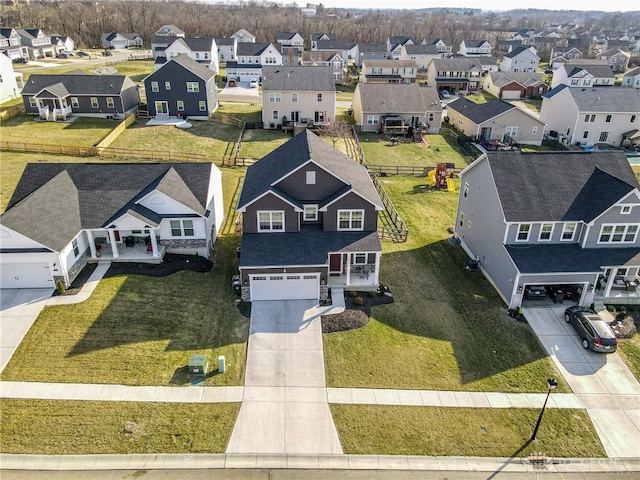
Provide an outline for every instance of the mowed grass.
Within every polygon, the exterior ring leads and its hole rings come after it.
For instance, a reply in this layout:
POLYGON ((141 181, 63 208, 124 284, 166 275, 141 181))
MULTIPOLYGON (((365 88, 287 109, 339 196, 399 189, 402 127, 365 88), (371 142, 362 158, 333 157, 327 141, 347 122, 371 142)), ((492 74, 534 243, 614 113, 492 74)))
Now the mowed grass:
POLYGON ((345 454, 389 455, 468 456, 493 457, 523 457, 540 452, 549 457, 606 457, 605 451, 586 412, 582 410, 561 409, 550 409, 546 410, 535 442, 527 443, 533 430, 539 413, 538 409, 441 408, 425 407, 332 404, 330 406, 343 449, 345 454))
MULTIPOLYGON (((59 145, 88 147, 99 143, 118 124, 112 120, 93 118, 79 117, 72 123, 38 121, 34 115, 19 115, 1 123, 2 129, 1 140, 9 142, 24 142, 31 144, 59 145)), ((9 153, 3 152, 3 157, 9 153)))
POLYGON ((619 339, 619 346, 617 352, 618 354, 629 368, 636 378, 640 381, 640 333, 636 333, 631 338, 619 339))
POLYGON ((530 327, 509 317, 504 304, 488 281, 481 274, 466 272, 467 257, 461 247, 448 244, 446 228, 454 222, 458 194, 428 187, 424 177, 386 177, 383 185, 409 229, 409 242, 402 244, 384 243, 380 272, 380 281, 391 288, 395 303, 374 307, 368 324, 361 329, 323 335, 327 383, 331 387, 345 387, 519 392, 546 392, 546 378, 553 377, 560 379, 559 392, 569 390, 530 327))
MULTIPOLYGON (((99 383, 133 385, 184 385, 189 382, 186 367, 192 354, 206 354, 212 363, 205 385, 242 385, 244 376, 248 319, 242 316, 235 306, 235 296, 231 288, 231 277, 237 270, 235 252, 240 242, 239 236, 223 234, 216 241, 213 270, 207 273, 185 271, 158 278, 138 275, 120 276, 103 279, 88 300, 79 304, 45 307, 1 375, 1 380, 76 383, 99 383), (227 371, 219 376, 215 371, 217 355, 225 355, 227 362, 227 371)), ((243 169, 225 169, 223 175, 224 192, 228 218, 223 225, 224 232, 233 231, 232 199, 239 186, 243 169)))
POLYGON ((263 157, 293 138, 289 135, 276 130, 249 129, 245 131, 239 157, 259 159, 263 157))
POLYGON ((0 425, 0 452, 16 454, 74 455, 97 454, 210 453, 224 453, 240 407, 240 403, 202 403, 109 402, 2 399, 0 403, 2 414, 0 425))

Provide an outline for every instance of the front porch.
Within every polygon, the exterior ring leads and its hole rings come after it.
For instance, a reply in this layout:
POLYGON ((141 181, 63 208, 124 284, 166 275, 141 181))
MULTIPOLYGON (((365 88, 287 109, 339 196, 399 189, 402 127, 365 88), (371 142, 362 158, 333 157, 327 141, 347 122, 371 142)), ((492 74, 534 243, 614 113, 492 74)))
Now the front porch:
POLYGON ((116 245, 117 253, 116 256, 111 244, 107 243, 103 244, 99 244, 100 248, 96 250, 95 256, 92 255, 88 260, 89 263, 96 263, 102 260, 109 260, 112 262, 132 262, 155 263, 157 264, 162 263, 166 250, 164 246, 158 245, 157 250, 158 255, 154 257, 153 251, 148 249, 148 246, 143 242, 138 243, 134 243, 133 246, 125 246, 124 242, 116 245))
POLYGON ((328 287, 332 288, 340 287, 349 290, 359 289, 360 290, 374 290, 378 288, 379 282, 379 275, 380 253, 366 252, 358 252, 354 253, 332 253, 329 255, 330 263, 329 274, 327 282, 328 287))
POLYGON ((600 283, 600 288, 597 288, 594 300, 598 302, 625 305, 640 305, 640 278, 636 276, 615 275, 606 277, 600 283))

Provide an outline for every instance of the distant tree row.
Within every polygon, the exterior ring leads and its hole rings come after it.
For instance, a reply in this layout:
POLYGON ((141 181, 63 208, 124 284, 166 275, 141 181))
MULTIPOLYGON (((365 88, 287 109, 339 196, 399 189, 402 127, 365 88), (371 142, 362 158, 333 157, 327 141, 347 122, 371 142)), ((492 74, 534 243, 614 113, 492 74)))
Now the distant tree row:
POLYGON ((174 24, 186 32, 187 36, 230 36, 242 27, 255 35, 259 41, 275 42, 277 32, 302 32, 308 43, 310 34, 323 32, 336 33, 339 39, 360 42, 384 43, 392 35, 411 36, 417 43, 426 38, 447 38, 456 46, 464 39, 487 39, 493 42, 506 39, 511 32, 525 28, 541 30, 553 23, 564 22, 578 22, 588 32, 604 33, 615 37, 640 26, 640 12, 622 13, 605 13, 534 10, 517 10, 499 13, 493 12, 433 10, 367 10, 318 8, 318 16, 304 17, 297 4, 280 5, 269 2, 241 1, 228 5, 215 5, 197 1, 169 0, 150 1, 142 0, 112 0, 90 1, 69 0, 30 2, 14 1, 14 3, 4 2, 0 7, 0 24, 4 27, 40 28, 47 33, 54 33, 71 36, 80 48, 100 47, 102 34, 114 31, 125 33, 134 32, 140 34, 148 47, 156 29, 166 24, 174 24))

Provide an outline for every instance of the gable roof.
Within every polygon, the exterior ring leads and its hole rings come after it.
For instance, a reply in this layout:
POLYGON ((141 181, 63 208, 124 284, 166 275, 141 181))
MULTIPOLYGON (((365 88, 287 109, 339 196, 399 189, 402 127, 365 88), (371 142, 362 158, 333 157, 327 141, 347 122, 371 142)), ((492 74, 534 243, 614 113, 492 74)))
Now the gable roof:
POLYGON ((532 51, 530 46, 521 46, 513 49, 511 51, 504 55, 504 57, 509 58, 513 58, 524 52, 528 51, 534 55, 537 56, 537 54, 532 51))
POLYGON ((359 83, 356 88, 354 95, 359 95, 363 113, 396 114, 411 113, 433 111, 442 111, 437 93, 434 92, 435 97, 429 96, 431 91, 436 89, 429 90, 420 86, 416 83, 404 84, 370 83, 359 83), (425 90, 425 96, 421 90, 425 90))
POLYGON ((416 55, 425 54, 440 54, 437 45, 433 44, 413 44, 411 45, 404 45, 407 54, 412 54, 416 55))
POLYGON ((624 74, 624 77, 634 77, 638 75, 640 75, 640 67, 637 67, 629 71, 624 74))
POLYGON ((611 48, 599 54, 598 57, 600 58, 604 57, 608 57, 616 55, 622 55, 627 57, 631 57, 631 54, 624 51, 619 48, 611 48))
MULTIPOLYGON (((316 48, 319 50, 350 50, 357 44, 351 41, 341 40, 336 39, 334 40, 318 40, 316 43, 316 48)), ((386 45, 384 49, 386 53, 386 45)))
POLYGON ((172 62, 179 65, 189 71, 206 81, 210 80, 213 77, 215 77, 215 73, 207 67, 193 59, 188 54, 180 54, 163 63, 161 67, 146 77, 145 77, 144 81, 156 75, 156 73, 161 72, 160 75, 162 75, 162 70, 164 67, 172 62))
POLYGON ((567 73, 567 77, 571 77, 580 74, 581 72, 585 72, 591 75, 595 78, 615 78, 615 75, 608 65, 606 60, 592 59, 570 59, 567 63, 558 68, 564 68, 567 73))
POLYGON ((237 46, 236 57, 245 56, 260 56, 265 50, 271 46, 281 54, 281 45, 263 42, 240 42, 237 46))
POLYGON ((313 41, 317 41, 322 39, 324 38, 322 37, 327 37, 323 39, 329 40, 337 40, 337 34, 333 33, 312 33, 311 36, 311 40, 313 41))
POLYGON ((324 50, 322 51, 302 51, 302 62, 329 62, 333 60, 337 57, 342 61, 341 52, 337 51, 324 50))
POLYGON ((129 210, 139 211, 136 201, 155 189, 185 205, 201 215, 205 214, 212 163, 89 163, 79 164, 55 163, 45 164, 29 163, 26 167, 6 210, 0 217, 2 224, 56 251, 60 251, 67 244, 83 229, 107 228, 111 222, 129 210))
POLYGON ((357 43, 359 53, 386 53, 386 45, 378 43, 357 43))
POLYGON ((388 67, 401 67, 399 68, 410 67, 417 68, 417 62, 414 60, 402 60, 380 59, 363 59, 362 63, 368 67, 377 67, 381 68, 388 67))
POLYGON ((127 76, 119 75, 100 75, 78 74, 63 74, 59 75, 43 74, 31 74, 22 91, 22 95, 31 95, 39 93, 43 89, 58 84, 62 84, 69 94, 86 95, 119 95, 127 85, 136 86, 127 76))
POLYGON ((589 222, 593 220, 639 185, 623 151, 597 152, 545 152, 525 153, 517 151, 507 152, 488 152, 486 156, 491 169, 506 221, 510 222, 531 221, 582 221, 589 222))
POLYGON ((319 91, 317 92, 335 91, 335 84, 332 67, 328 66, 263 66, 262 71, 263 79, 262 86, 263 91, 268 90, 301 91, 319 91))
POLYGON ((382 203, 372 183, 366 168, 336 149, 309 130, 305 130, 261 159, 246 170, 245 178, 236 209, 242 209, 267 192, 279 193, 275 183, 308 162, 312 161, 338 178, 347 183, 346 188, 355 192, 377 207, 381 207, 382 203))
POLYGON ((202 51, 211 52, 216 46, 216 42, 214 37, 191 37, 182 39, 192 51, 202 51))
POLYGON ((448 109, 455 111, 477 124, 481 123, 511 110, 517 109, 514 105, 513 105, 501 100, 496 100, 481 104, 477 104, 463 97, 462 97, 457 100, 448 104, 448 109))
POLYGON ((475 40, 463 40, 462 43, 464 43, 465 47, 468 48, 478 48, 482 46, 486 43, 490 43, 486 40, 479 40, 473 39, 475 40))
POLYGON ((594 87, 582 88, 578 87, 572 88, 562 85, 553 89, 543 96, 543 98, 551 98, 561 91, 567 90, 575 103, 580 112, 588 112, 617 113, 621 112, 636 113, 640 110, 640 94, 634 89, 629 88, 598 86, 594 87))
POLYGON ((496 72, 490 72, 491 81, 495 85, 499 87, 515 82, 525 87, 538 85, 544 83, 542 80, 542 75, 538 73, 513 72, 503 72, 500 71, 496 72))
POLYGON ((458 56, 460 57, 443 58, 445 59, 436 58, 432 60, 432 62, 437 71, 470 71, 474 69, 483 70, 483 65, 487 64, 491 64, 495 65, 495 60, 491 57, 468 57, 458 56))
POLYGON ((278 40, 290 40, 294 38, 297 35, 301 36, 300 33, 296 32, 278 32, 276 38, 278 40))
POLYGON ((184 36, 185 32, 178 27, 172 24, 167 24, 169 25, 165 25, 155 32, 155 35, 160 36, 184 36))

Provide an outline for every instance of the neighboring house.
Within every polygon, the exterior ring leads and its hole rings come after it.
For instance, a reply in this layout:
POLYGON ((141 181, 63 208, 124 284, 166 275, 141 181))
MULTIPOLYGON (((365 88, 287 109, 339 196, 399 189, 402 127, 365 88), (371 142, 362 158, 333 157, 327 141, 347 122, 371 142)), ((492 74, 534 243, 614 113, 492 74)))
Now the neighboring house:
POLYGON ((635 69, 631 70, 624 75, 622 81, 622 87, 632 87, 640 90, 640 67, 636 67, 635 69))
POLYGON ((541 146, 545 128, 545 123, 532 115, 507 102, 500 100, 491 101, 483 104, 477 104, 464 98, 449 103, 447 110, 450 124, 465 134, 479 142, 490 146, 498 142, 541 146))
POLYGON ((362 62, 366 60, 381 60, 387 58, 387 52, 385 44, 373 43, 359 43, 356 48, 357 50, 356 56, 352 58, 354 58, 354 63, 357 68, 362 68, 362 62))
POLYGON ((310 125, 326 125, 335 119, 336 93, 332 67, 316 66, 264 66, 263 70, 262 89, 262 120, 265 129, 279 128, 289 122, 296 124, 301 123, 310 125))
POLYGON ((523 46, 522 41, 520 40, 498 39, 496 39, 497 43, 496 48, 499 51, 504 53, 508 52, 513 49, 523 46))
POLYGON ((415 83, 417 74, 418 66, 415 60, 366 60, 362 62, 361 82, 364 83, 415 83))
POLYGON ((68 287, 88 262, 98 261, 160 263, 166 253, 209 256, 224 218, 221 172, 213 163, 120 163, 28 163, 6 210, 0 217, 0 271, 2 288, 56 288, 58 280, 68 287))
POLYGON ((402 52, 400 56, 400 60, 412 60, 416 62, 418 70, 422 72, 426 70, 431 61, 437 58, 442 58, 444 54, 440 53, 437 46, 432 44, 426 45, 420 44, 416 45, 412 44, 413 45, 404 45, 402 48, 402 52))
POLYGON ((638 129, 640 124, 640 97, 637 90, 626 88, 611 88, 603 87, 581 88, 572 88, 562 85, 551 90, 543 96, 540 112, 540 119, 546 123, 549 131, 556 131, 567 145, 593 145, 601 143, 618 147, 622 144, 624 133, 634 129, 638 129))
POLYGON ((36 59, 55 56, 55 47, 52 45, 49 37, 43 33, 43 31, 37 28, 31 28, 27 29, 15 29, 20 38, 21 44, 27 48, 29 58, 36 59))
POLYGON ((219 62, 224 63, 236 60, 237 44, 239 43, 235 37, 225 38, 227 37, 214 37, 216 43, 218 48, 218 54, 219 62))
POLYGON ((256 37, 245 29, 240 29, 235 33, 231 36, 237 39, 238 43, 253 43, 256 41, 256 37))
POLYGON ((625 72, 629 64, 629 61, 631 57, 631 54, 622 50, 619 48, 612 48, 598 55, 597 58, 601 60, 605 60, 611 69, 614 73, 618 73, 625 72))
POLYGON ((155 32, 155 36, 162 36, 181 37, 185 38, 186 33, 178 27, 172 24, 168 24, 170 25, 165 25, 159 29, 155 32))
POLYGON ((491 56, 492 50, 492 46, 488 41, 484 40, 463 40, 460 44, 458 54, 467 57, 487 56, 491 56))
POLYGON ((170 59, 160 68, 145 78, 144 82, 149 116, 157 118, 180 117, 186 117, 193 119, 205 120, 214 113, 218 106, 217 90, 215 80, 215 73, 204 65, 197 62, 187 55, 183 54, 170 59))
POLYGON ((312 51, 317 50, 317 41, 324 41, 328 40, 330 41, 334 41, 338 39, 337 34, 331 33, 312 33, 310 39, 310 46, 312 51))
POLYGON ((513 35, 512 39, 521 41, 523 45, 528 45, 532 43, 535 35, 535 30, 531 29, 522 29, 517 32, 513 35))
POLYGON ((435 59, 429 64, 427 71, 427 81, 429 85, 435 85, 438 91, 446 90, 451 93, 466 92, 475 92, 482 88, 484 77, 488 72, 497 70, 496 62, 494 58, 490 57, 478 57, 474 58, 458 57, 435 59))
POLYGON ((316 16, 317 12, 317 7, 313 6, 310 3, 310 6, 305 7, 301 7, 300 10, 301 14, 305 17, 312 17, 316 16))
MULTIPOLYGON (((16 74, 13 67, 12 60, 6 55, 0 53, 0 103, 15 99, 20 97, 20 89, 18 85, 16 74)), ((21 79, 21 73, 19 78, 21 79)))
POLYGON ((177 56, 185 54, 200 64, 204 65, 217 75, 219 70, 218 47, 214 38, 210 37, 178 38, 178 37, 166 48, 165 55, 168 60, 177 56))
POLYGON ((481 270, 510 308, 518 308, 528 301, 523 294, 528 286, 573 286, 579 294, 578 304, 587 307, 592 304, 597 294, 606 303, 627 287, 626 281, 638 280, 640 263, 640 195, 638 182, 623 152, 542 152, 528 153, 511 151, 507 152, 487 152, 460 173, 461 183, 455 228, 455 236, 469 257, 477 261, 481 270))
POLYGON ((562 85, 573 87, 613 86, 615 81, 615 76, 605 60, 589 59, 581 60, 583 59, 575 60, 570 60, 565 64, 560 66, 554 71, 551 83, 552 88, 562 85))
POLYGON ((399 60, 401 56, 402 52, 403 46, 409 45, 413 45, 414 43, 410 37, 402 36, 389 36, 386 43, 387 54, 387 58, 394 60, 399 60))
POLYGON ((300 54, 304 49, 304 38, 300 33, 296 32, 278 32, 276 36, 276 42, 285 47, 293 47, 300 54))
POLYGON ((67 53, 75 51, 75 42, 71 38, 67 36, 63 36, 54 34, 48 36, 51 43, 54 47, 56 52, 59 53, 67 52, 67 53))
POLYGON ((138 33, 124 33, 112 32, 102 35, 102 47, 104 48, 123 49, 131 47, 143 47, 143 40, 138 33))
POLYGON ((140 103, 138 87, 129 77, 121 75, 96 75, 67 73, 69 74, 31 74, 21 93, 27 114, 36 115, 43 119, 52 121, 65 120, 73 115, 77 116, 113 119, 123 119, 128 115, 137 111, 140 103))
POLYGON ((302 66, 330 66, 333 72, 334 82, 337 84, 342 84, 347 64, 346 60, 343 59, 338 51, 305 51, 302 55, 302 66))
POLYGON ((263 67, 267 65, 283 65, 283 59, 279 44, 267 43, 246 42, 237 44, 237 61, 228 61, 226 67, 227 78, 235 78, 240 81, 249 81, 252 79, 256 79, 260 81, 263 75, 263 67))
POLYGON ((542 81, 542 75, 538 73, 520 73, 492 72, 484 78, 483 89, 500 99, 519 99, 527 97, 541 96, 549 90, 549 86, 542 81))
POLYGON ((426 38, 420 43, 423 45, 435 45, 437 49, 438 53, 440 53, 444 57, 452 55, 452 45, 450 41, 445 39, 435 38, 426 38))
POLYGON ((243 230, 239 268, 241 279, 242 299, 246 301, 307 299, 324 300, 329 297, 329 289, 374 290, 378 287, 382 249, 377 230, 377 215, 384 207, 365 167, 354 161, 310 131, 305 130, 248 168, 245 175, 236 210, 242 214, 242 226, 243 230))
POLYGON ((316 51, 336 51, 340 52, 340 55, 346 63, 350 59, 355 59, 357 56, 357 44, 353 42, 340 40, 318 40, 317 42, 316 51))
POLYGON ((359 83, 356 87, 353 98, 353 117, 361 132, 377 132, 390 135, 412 135, 411 129, 419 128, 426 129, 427 133, 439 133, 442 120, 442 109, 437 92, 434 87, 421 87, 416 83, 396 85, 359 83))
POLYGON ((629 43, 630 51, 635 52, 640 52, 640 35, 634 35, 634 36, 630 38, 629 43))
POLYGON ((509 51, 503 58, 503 59, 499 66, 499 71, 514 73, 522 72, 529 73, 536 72, 538 68, 540 60, 536 50, 533 46, 527 46, 525 47, 518 47, 509 51))
POLYGON ((551 52, 550 56, 550 60, 549 64, 551 65, 552 69, 555 69, 566 63, 572 59, 580 59, 584 56, 581 51, 574 47, 554 47, 551 52))
MULTIPOLYGON (((175 25, 169 24, 171 25, 165 25, 155 32, 155 34, 151 42, 151 47, 153 58, 157 60, 159 58, 166 58, 165 49, 177 38, 184 38, 186 33, 175 25)), ((161 61, 156 62, 156 68, 160 66, 165 61, 161 60, 161 61)))
POLYGON ((29 58, 28 48, 22 45, 20 36, 14 28, 0 28, 0 53, 3 53, 12 59, 19 58, 29 58))

